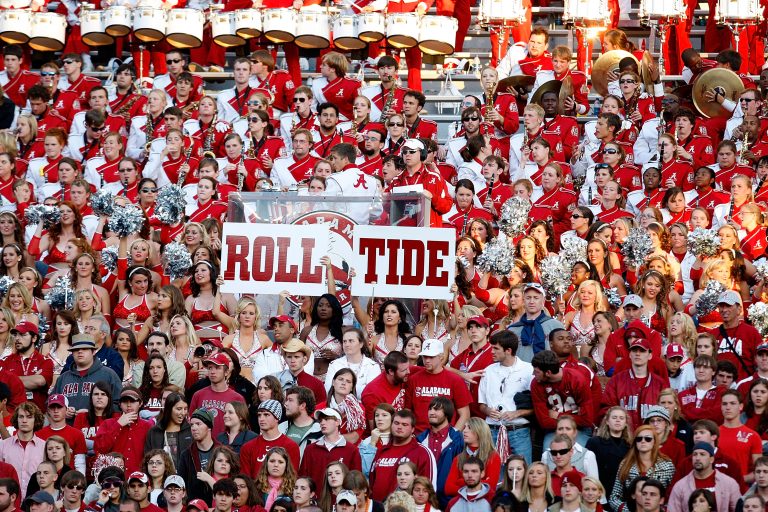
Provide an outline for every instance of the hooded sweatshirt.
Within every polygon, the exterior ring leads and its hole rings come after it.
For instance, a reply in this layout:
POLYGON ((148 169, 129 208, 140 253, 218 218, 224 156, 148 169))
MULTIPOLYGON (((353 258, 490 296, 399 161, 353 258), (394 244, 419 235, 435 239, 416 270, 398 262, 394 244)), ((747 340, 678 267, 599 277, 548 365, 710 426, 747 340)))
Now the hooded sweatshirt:
POLYGON ((490 495, 490 486, 483 482, 480 492, 471 496, 467 495, 467 487, 463 487, 458 491, 458 495, 449 502, 446 512, 491 512, 490 495))
POLYGON ((53 391, 54 394, 62 394, 68 399, 68 405, 76 410, 88 409, 92 389, 94 384, 99 381, 103 381, 109 385, 112 391, 115 410, 117 410, 117 405, 122 387, 122 381, 113 370, 103 365, 99 359, 95 358, 92 366, 82 372, 73 367, 69 370, 63 372, 55 383, 53 391))

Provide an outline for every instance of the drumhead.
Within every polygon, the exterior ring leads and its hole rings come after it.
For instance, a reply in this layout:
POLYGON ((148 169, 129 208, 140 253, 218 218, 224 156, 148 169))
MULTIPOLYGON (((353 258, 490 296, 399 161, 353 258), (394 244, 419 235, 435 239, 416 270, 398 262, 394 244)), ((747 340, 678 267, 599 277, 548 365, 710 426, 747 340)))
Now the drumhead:
POLYGON ((279 30, 271 30, 264 33, 265 37, 272 42, 280 44, 284 43, 293 42, 295 41, 295 35, 287 31, 279 30))
POLYGON ((364 31, 358 34, 359 39, 366 43, 378 42, 384 39, 384 34, 380 32, 364 31))
POLYGON ((91 32, 82 35, 82 39, 87 45, 92 46, 100 46, 109 45, 114 42, 114 38, 107 33, 97 32, 91 32))
POLYGON ((223 34, 214 38, 214 42, 219 45, 226 48, 243 45, 247 41, 243 38, 233 34, 223 34))
POLYGON ((166 39, 168 43, 176 48, 186 49, 189 48, 196 48, 202 46, 202 41, 195 36, 183 33, 174 33, 167 35, 166 39))
POLYGON ((367 47, 367 43, 363 41, 358 38, 350 37, 342 37, 340 38, 334 38, 334 45, 340 49, 346 51, 352 51, 359 50, 363 49, 367 47))
POLYGON ((431 40, 420 41, 418 46, 424 54, 431 55, 451 55, 454 51, 454 47, 448 43, 443 41, 431 40))
POLYGON ((236 34, 242 38, 247 40, 248 39, 259 37, 262 35, 262 31, 260 29, 252 28, 247 28, 243 27, 236 30, 236 34))
POLYGON ((9 44, 26 44, 30 38, 28 34, 20 32, 12 31, 6 31, 0 34, 0 40, 1 40, 9 44))
POLYGON ((393 35, 387 38, 387 42, 392 46, 399 49, 404 49, 411 48, 417 45, 417 40, 413 37, 402 35, 393 35))
POLYGON ((295 44, 301 48, 308 49, 324 49, 330 47, 330 41, 326 38, 322 36, 318 35, 308 35, 304 34, 295 38, 295 44))
POLYGON ((162 40, 165 36, 164 32, 160 31, 156 29, 143 28, 135 30, 134 35, 140 40, 144 42, 157 42, 162 40))
POLYGON ((131 32, 131 28, 124 25, 112 25, 106 27, 105 30, 108 35, 115 37, 123 37, 127 35, 131 32))
POLYGON ((49 37, 37 37, 29 39, 28 43, 32 49, 40 51, 61 51, 64 47, 64 43, 56 39, 49 37))

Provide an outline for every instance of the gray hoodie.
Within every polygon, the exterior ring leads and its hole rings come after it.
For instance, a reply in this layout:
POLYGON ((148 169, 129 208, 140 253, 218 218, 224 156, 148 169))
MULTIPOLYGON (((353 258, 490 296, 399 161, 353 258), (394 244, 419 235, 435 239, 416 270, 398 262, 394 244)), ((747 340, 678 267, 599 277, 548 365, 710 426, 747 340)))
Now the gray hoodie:
POLYGON ((490 485, 483 483, 480 492, 469 498, 467 494, 467 487, 465 486, 458 490, 458 496, 454 497, 449 503, 446 512, 491 512, 491 506, 490 501, 492 497, 490 495, 490 485))
POLYGON ((91 391, 96 382, 102 381, 108 384, 112 391, 113 404, 117 410, 122 384, 121 380, 113 370, 103 365, 99 359, 95 358, 92 366, 86 372, 83 376, 81 372, 74 368, 63 372, 57 380, 53 390, 53 394, 62 394, 68 399, 68 405, 78 411, 88 409, 91 391))

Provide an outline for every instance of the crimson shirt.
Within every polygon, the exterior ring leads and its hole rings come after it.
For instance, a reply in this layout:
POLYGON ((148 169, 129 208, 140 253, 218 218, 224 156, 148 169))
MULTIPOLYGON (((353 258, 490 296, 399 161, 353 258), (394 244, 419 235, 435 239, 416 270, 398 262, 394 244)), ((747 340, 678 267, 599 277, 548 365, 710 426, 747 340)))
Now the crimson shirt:
POLYGON ((46 402, 49 388, 52 382, 53 376, 53 361, 49 358, 41 355, 38 351, 34 351, 31 357, 23 360, 18 353, 13 353, 0 362, 0 372, 8 372, 18 376, 25 376, 40 375, 44 377, 46 383, 45 386, 34 391, 25 393, 28 398, 35 402, 43 412, 46 408, 46 402))
POLYGON ((298 445, 292 440, 284 434, 282 434, 274 440, 264 440, 263 434, 244 444, 241 449, 240 454, 241 471, 255 480, 269 450, 275 447, 283 447, 287 452, 294 468, 300 468, 300 451, 298 445))
POLYGON ((456 411, 472 404, 472 397, 464 380, 456 374, 444 368, 440 373, 434 374, 424 371, 410 376, 406 389, 405 398, 405 406, 414 412, 417 419, 416 432, 420 432, 429 428, 427 413, 431 400, 436 397, 443 396, 451 399, 455 406, 456 411))
POLYGON ((557 421, 549 416, 549 411, 554 410, 561 414, 570 414, 580 427, 591 427, 593 423, 593 406, 592 394, 588 383, 578 371, 567 368, 562 368, 563 377, 561 381, 556 383, 551 382, 541 383, 534 379, 531 383, 532 400, 537 420, 543 429, 552 430, 556 428, 557 421))
POLYGON ((414 437, 406 445, 396 446, 391 442, 378 449, 372 464, 369 477, 369 481, 371 493, 371 498, 377 501, 384 501, 388 495, 397 488, 396 471, 401 461, 408 460, 414 463, 417 467, 417 475, 426 477, 432 481, 436 475, 436 463, 431 451, 420 443, 414 437))
POLYGON ((714 336, 718 343, 717 360, 729 360, 739 369, 739 376, 737 380, 746 378, 754 372, 754 362, 756 351, 756 347, 762 342, 762 338, 757 330, 742 319, 735 328, 725 330, 730 342, 723 337, 719 328, 708 329, 708 332, 714 336), (744 365, 739 361, 743 361, 744 365))
POLYGON ((201 407, 214 411, 214 422, 212 432, 212 436, 215 440, 220 433, 224 432, 225 428, 223 419, 224 409, 227 403, 236 402, 244 402, 243 396, 230 388, 222 392, 214 391, 210 386, 206 386, 193 394, 190 404, 190 410, 194 411, 201 407))

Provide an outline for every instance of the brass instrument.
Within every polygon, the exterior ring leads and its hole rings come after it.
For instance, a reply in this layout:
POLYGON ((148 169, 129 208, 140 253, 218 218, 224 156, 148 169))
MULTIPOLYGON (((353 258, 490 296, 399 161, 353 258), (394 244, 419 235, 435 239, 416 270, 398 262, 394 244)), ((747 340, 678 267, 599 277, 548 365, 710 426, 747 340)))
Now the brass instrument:
POLYGON ((182 108, 182 116, 184 121, 189 120, 194 112, 196 112, 199 108, 199 101, 194 101, 182 108))
POLYGON ((386 111, 390 110, 395 99, 395 91, 396 85, 394 81, 393 77, 389 77, 393 80, 393 85, 389 90, 383 106, 382 117, 386 111))
POLYGON ((131 117, 130 112, 135 103, 139 101, 143 97, 139 94, 134 94, 132 98, 127 101, 115 110, 113 114, 124 118, 127 124, 130 125, 131 117))
POLYGON ((148 107, 146 116, 145 133, 145 145, 144 149, 145 153, 148 153, 153 139, 153 135, 155 127, 153 119, 148 107))
POLYGON ((65 200, 65 185, 64 181, 60 179, 59 184, 61 190, 60 191, 60 200, 63 201, 65 200))
POLYGON ((218 113, 215 113, 213 117, 210 125, 205 131, 203 146, 203 157, 216 159, 215 153, 213 150, 213 146, 215 134, 215 127, 217 120, 218 113))
POLYGON ((604 53, 595 62, 592 68, 591 79, 594 91, 599 95, 604 97, 608 95, 608 72, 619 73, 618 65, 621 60, 626 57, 632 57, 638 64, 639 70, 639 62, 633 54, 624 50, 612 50, 604 53))
POLYGON ((297 108, 291 110, 292 115, 291 120, 291 127, 290 132, 292 136, 297 126, 297 118, 301 119, 300 118, 298 111, 298 107, 295 107, 297 108))
MULTIPOLYGON (((185 160, 182 166, 186 165, 188 166, 193 151, 194 141, 190 139, 190 143, 188 147, 185 151, 185 160)), ((180 168, 178 177, 177 182, 178 187, 182 187, 186 179, 187 171, 180 168)), ((191 139, 187 131, 188 130, 184 130, 184 135, 191 139)))
MULTIPOLYGON (((245 175, 240 173, 238 168, 238 180, 237 187, 238 191, 242 191, 245 179, 245 175)), ((243 165, 244 167, 245 157, 245 150, 244 145, 241 150, 241 157, 238 166, 243 165)))
POLYGON ((485 117, 487 117, 489 112, 495 109, 494 100, 494 94, 495 94, 498 82, 495 81, 486 88, 485 92, 486 96, 485 109, 485 117))

